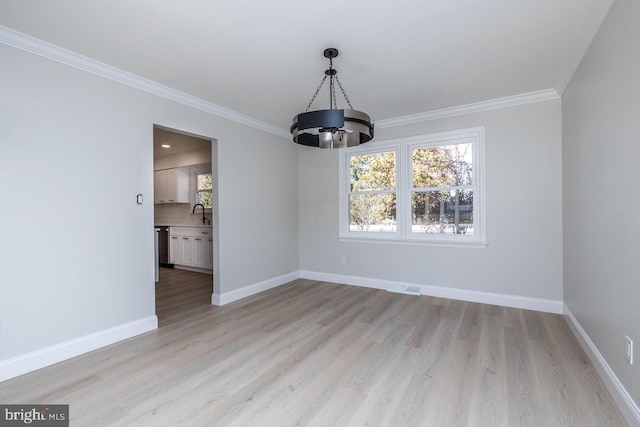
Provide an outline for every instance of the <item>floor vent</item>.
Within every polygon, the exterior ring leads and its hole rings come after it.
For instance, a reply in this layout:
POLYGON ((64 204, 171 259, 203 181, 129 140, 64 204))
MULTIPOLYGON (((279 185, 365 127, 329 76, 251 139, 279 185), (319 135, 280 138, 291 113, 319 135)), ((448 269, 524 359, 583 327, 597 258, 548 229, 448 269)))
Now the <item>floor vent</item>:
POLYGON ((395 284, 391 285, 388 285, 386 289, 388 292, 392 292, 405 294, 419 296, 421 295, 421 290, 420 286, 414 285, 410 285, 395 284))

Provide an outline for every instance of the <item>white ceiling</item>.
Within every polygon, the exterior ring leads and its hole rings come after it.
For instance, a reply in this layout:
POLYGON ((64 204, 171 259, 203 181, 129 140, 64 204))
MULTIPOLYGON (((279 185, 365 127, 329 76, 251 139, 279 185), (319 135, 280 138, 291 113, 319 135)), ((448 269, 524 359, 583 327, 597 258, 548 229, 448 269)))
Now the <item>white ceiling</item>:
MULTIPOLYGON (((0 3, 0 24, 10 28, 281 128, 288 128, 294 115, 304 110, 329 64, 322 54, 326 47, 336 47, 341 52, 334 65, 354 108, 367 112, 376 121, 553 88, 561 92, 612 0, 477 0, 326 0, 322 1, 274 0, 267 2, 243 0, 143 0, 116 2, 109 0, 5 0, 0 3)), ((313 105, 316 109, 328 108, 326 87, 313 105)), ((346 107, 338 92, 339 107, 346 107)))
POLYGON ((211 149, 211 141, 190 136, 156 127, 153 128, 153 139, 154 159, 173 156, 177 154, 182 153, 202 150, 205 149, 211 149), (162 147, 162 145, 168 145, 171 147, 162 147))

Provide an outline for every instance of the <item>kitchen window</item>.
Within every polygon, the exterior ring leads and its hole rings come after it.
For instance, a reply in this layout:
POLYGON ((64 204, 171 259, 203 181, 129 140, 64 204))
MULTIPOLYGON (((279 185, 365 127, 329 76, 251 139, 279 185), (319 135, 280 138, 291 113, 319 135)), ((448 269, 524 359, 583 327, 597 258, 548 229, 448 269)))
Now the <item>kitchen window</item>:
POLYGON ((340 239, 421 245, 486 246, 484 202, 484 127, 461 130, 375 143, 343 150, 340 156, 340 239))
POLYGON ((191 185, 193 197, 193 205, 200 203, 207 209, 211 209, 213 205, 213 197, 212 193, 213 187, 213 178, 210 165, 203 165, 199 166, 195 166, 191 168, 192 183, 191 185))

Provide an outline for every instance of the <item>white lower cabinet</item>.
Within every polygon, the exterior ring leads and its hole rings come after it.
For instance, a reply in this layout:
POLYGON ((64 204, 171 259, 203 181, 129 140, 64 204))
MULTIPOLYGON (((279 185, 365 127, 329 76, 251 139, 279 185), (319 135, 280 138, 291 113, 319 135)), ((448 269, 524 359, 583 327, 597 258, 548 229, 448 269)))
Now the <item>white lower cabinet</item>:
POLYGON ((169 262, 172 264, 183 264, 183 242, 181 237, 177 236, 170 236, 169 262))
POLYGON ((210 228, 198 227, 170 227, 170 262, 175 265, 179 265, 210 270, 213 268, 213 246, 212 231, 210 228))
POLYGON ((200 237, 194 237, 194 266, 207 269, 213 269, 212 244, 212 238, 200 237))

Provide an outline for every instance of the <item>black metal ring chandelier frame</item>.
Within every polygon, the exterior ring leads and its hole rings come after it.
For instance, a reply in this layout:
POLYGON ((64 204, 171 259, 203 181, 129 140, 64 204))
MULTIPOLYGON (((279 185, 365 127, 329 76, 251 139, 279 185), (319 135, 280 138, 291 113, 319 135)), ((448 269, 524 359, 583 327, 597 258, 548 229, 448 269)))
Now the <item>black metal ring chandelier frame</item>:
POLYGON ((340 148, 356 146, 371 140, 374 135, 374 125, 367 114, 358 110, 354 110, 337 76, 337 71, 333 67, 332 59, 338 56, 338 50, 334 48, 329 48, 324 50, 324 56, 329 59, 330 65, 305 111, 295 116, 290 130, 293 136, 293 141, 302 145, 323 148, 340 148), (329 77, 329 109, 324 110, 308 111, 324 84, 329 77), (338 109, 335 91, 336 83, 340 89, 350 109, 338 109))

